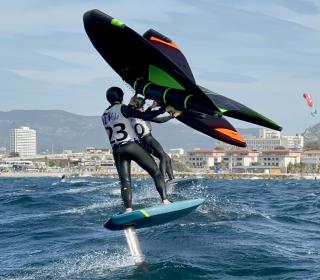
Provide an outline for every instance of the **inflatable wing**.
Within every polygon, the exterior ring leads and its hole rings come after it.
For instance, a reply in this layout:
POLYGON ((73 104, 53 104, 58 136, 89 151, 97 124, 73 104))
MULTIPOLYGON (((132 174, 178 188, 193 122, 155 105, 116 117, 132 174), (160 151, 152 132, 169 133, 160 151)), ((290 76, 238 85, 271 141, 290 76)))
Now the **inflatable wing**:
MULTIPOLYGON (((314 103, 311 94, 307 93, 303 93, 303 97, 306 101, 308 106, 309 107, 313 110, 314 103)), ((315 110, 310 113, 312 117, 315 117, 317 115, 317 111, 318 110, 314 109, 315 110)))
MULTIPOLYGON (((171 39, 152 29, 150 29, 142 36, 146 39, 156 48, 169 58, 174 64, 180 67, 183 72, 194 84, 196 83, 190 67, 185 57, 181 51, 179 49, 176 44, 171 41, 171 39)), ((156 78, 155 83, 160 82, 163 86, 162 82, 165 82, 157 79, 156 78)), ((149 71, 149 75, 152 74, 149 71)), ((152 75, 151 77, 148 78, 152 78, 152 75)))
POLYGON ((311 94, 307 93, 305 93, 304 92, 303 97, 306 101, 308 106, 311 107, 313 106, 313 102, 311 94))
POLYGON ((203 87, 199 86, 208 97, 216 104, 223 115, 248 122, 256 124, 262 126, 281 131, 282 129, 280 126, 271 120, 243 105, 229 98, 223 96, 217 93, 211 91, 203 87))
POLYGON ((219 140, 239 146, 246 146, 242 137, 222 115, 224 115, 269 127, 274 129, 281 130, 280 126, 243 105, 221 95, 215 94, 197 85, 187 60, 175 43, 165 36, 154 30, 150 29, 142 36, 137 33, 120 21, 105 14, 98 10, 92 10, 84 13, 84 27, 93 45, 109 65, 120 75, 122 79, 147 98, 161 102, 165 105, 170 105, 181 111, 182 115, 178 119, 191 127, 219 140), (195 112, 199 113, 201 117, 194 117, 195 112))
POLYGON ((178 120, 195 129, 207 135, 224 142, 241 147, 246 147, 246 143, 240 134, 236 130, 226 119, 222 117, 218 117, 200 113, 191 111, 189 111, 188 114, 184 113, 177 117, 178 120))

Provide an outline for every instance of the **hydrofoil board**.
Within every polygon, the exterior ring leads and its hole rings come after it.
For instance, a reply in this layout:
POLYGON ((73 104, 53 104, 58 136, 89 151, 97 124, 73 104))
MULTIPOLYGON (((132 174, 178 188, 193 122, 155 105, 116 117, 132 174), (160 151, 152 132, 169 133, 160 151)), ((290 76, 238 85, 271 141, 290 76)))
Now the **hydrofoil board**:
POLYGON ((167 205, 163 205, 147 208, 141 209, 126 213, 113 215, 105 224, 104 227, 110 230, 122 230, 128 226, 133 226, 136 228, 140 228, 149 227, 166 223, 184 216, 188 214, 204 202, 204 199, 194 199, 192 200, 186 200, 172 203, 167 205))

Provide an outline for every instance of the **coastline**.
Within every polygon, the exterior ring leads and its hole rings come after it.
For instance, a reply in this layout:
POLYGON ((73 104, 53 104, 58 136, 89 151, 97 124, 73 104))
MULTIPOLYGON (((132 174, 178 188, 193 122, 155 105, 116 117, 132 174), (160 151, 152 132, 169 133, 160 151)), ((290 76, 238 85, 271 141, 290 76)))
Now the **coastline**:
MULTIPOLYGON (((219 174, 211 173, 198 173, 184 172, 175 173, 176 178, 192 178, 199 179, 203 178, 220 179, 276 179, 274 180, 281 179, 320 179, 319 175, 293 174, 276 174, 254 173, 223 173, 219 174)), ((69 177, 85 178, 88 177, 109 177, 118 178, 118 173, 107 174, 99 172, 99 173, 82 174, 76 173, 69 174, 65 173, 61 173, 55 172, 56 173, 48 172, 4 172, 0 174, 0 178, 33 178, 50 177, 54 177, 61 178, 63 174, 69 177)), ((132 178, 150 178, 149 174, 141 173, 132 174, 132 178)))
POLYGON ((47 177, 62 177, 63 173, 50 173, 28 172, 2 172, 4 173, 0 173, 0 178, 26 178, 47 177))

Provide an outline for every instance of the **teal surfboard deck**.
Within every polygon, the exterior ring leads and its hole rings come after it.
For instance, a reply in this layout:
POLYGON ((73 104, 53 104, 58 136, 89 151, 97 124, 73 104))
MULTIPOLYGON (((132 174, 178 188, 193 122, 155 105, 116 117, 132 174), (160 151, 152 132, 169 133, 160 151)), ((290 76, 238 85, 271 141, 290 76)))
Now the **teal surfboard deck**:
POLYGON ((168 205, 163 205, 147 208, 137 210, 127 213, 120 214, 114 215, 105 223, 104 227, 110 230, 123 230, 125 226, 133 225, 137 228, 149 227, 166 223, 184 216, 188 214, 204 202, 204 199, 195 199, 191 200, 187 200, 172 203, 168 205))

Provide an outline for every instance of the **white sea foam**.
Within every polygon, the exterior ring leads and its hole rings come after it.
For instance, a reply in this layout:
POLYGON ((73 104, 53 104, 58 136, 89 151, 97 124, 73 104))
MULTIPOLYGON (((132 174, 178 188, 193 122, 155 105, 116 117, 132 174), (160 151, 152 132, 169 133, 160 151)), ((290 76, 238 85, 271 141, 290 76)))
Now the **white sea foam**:
POLYGON ((114 272, 119 269, 127 267, 134 266, 134 263, 129 251, 126 249, 121 249, 117 252, 99 251, 88 252, 81 254, 75 254, 71 256, 68 256, 54 262, 39 270, 13 277, 5 278, 7 280, 18 280, 51 279, 57 279, 84 278, 88 279, 93 278, 110 276, 110 272, 114 272))
POLYGON ((121 195, 121 191, 119 187, 118 189, 115 189, 111 190, 111 194, 114 195, 121 195))
POLYGON ((53 272, 55 277, 63 277, 63 278, 80 276, 85 277, 91 277, 103 276, 110 273, 110 272, 120 268, 135 265, 130 254, 127 249, 123 249, 116 252, 111 253, 107 251, 96 251, 74 256, 69 258, 63 259, 55 264, 51 272, 53 272))
MULTIPOLYGON (((113 188, 118 186, 119 182, 114 182, 106 184, 101 184, 93 186, 91 184, 95 182, 90 182, 90 186, 89 184, 77 187, 76 189, 75 186, 66 190, 63 188, 59 190, 62 190, 58 192, 59 194, 70 193, 68 194, 82 193, 95 192, 93 191, 103 190, 110 191, 110 189, 112 193, 113 188)), ((97 181, 96 183, 98 183, 97 181)))
POLYGON ((85 193, 92 192, 106 188, 106 185, 99 185, 101 186, 93 187, 86 187, 74 188, 66 190, 65 193, 73 193, 71 194, 78 193, 85 193))
POLYGON ((87 212, 98 209, 101 209, 113 207, 120 205, 120 199, 118 200, 113 200, 101 202, 94 203, 90 205, 82 207, 77 207, 69 209, 59 211, 55 214, 84 214, 87 212))

